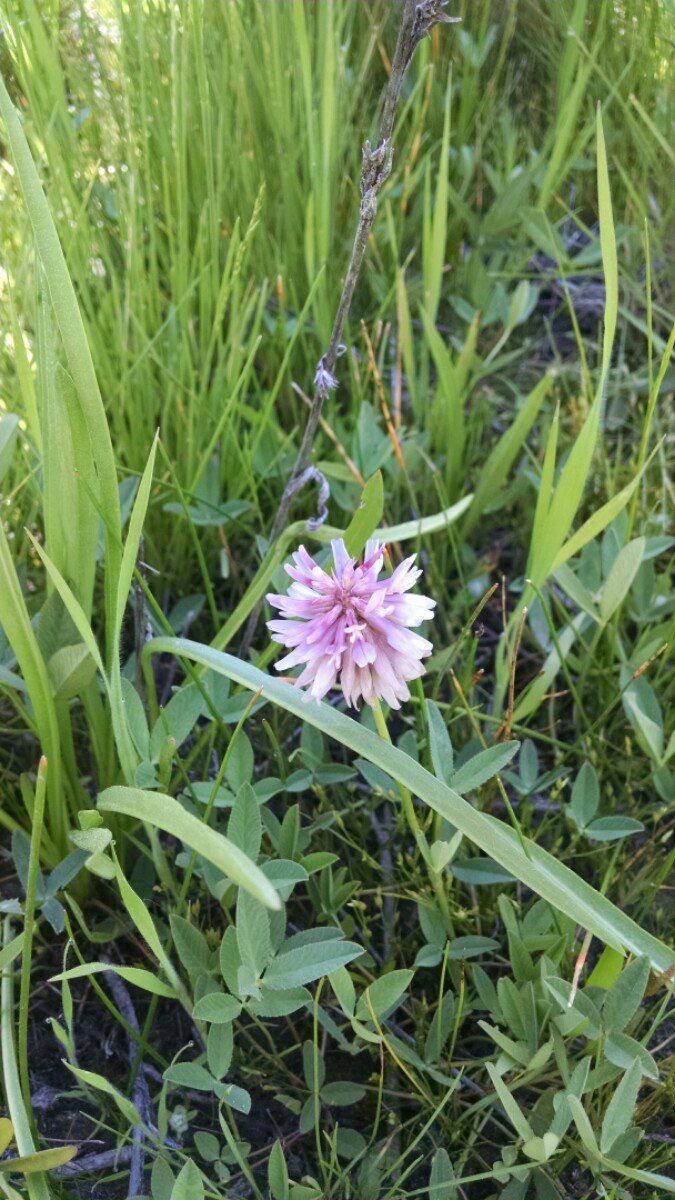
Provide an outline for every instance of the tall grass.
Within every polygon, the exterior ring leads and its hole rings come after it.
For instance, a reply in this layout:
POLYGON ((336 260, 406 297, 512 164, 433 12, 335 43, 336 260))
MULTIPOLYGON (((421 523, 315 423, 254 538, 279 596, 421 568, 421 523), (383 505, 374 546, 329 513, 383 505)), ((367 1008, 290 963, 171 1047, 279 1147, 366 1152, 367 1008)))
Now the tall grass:
MULTIPOLYGON (((458 3, 464 22, 452 39, 435 30, 410 71, 394 138, 397 147, 340 364, 341 386, 328 404, 315 459, 331 486, 330 527, 292 521, 274 546, 266 538, 307 415, 303 398, 331 324, 357 198, 361 141, 373 132, 394 29, 389 4, 243 2, 70 5, 21 0, 2 6, 5 86, 0 82, 7 243, 1 298, 7 317, 0 374, 0 596, 3 775, 8 801, 0 814, 26 894, 24 943, 5 926, 1 1026, 6 1099, 19 1152, 33 1161, 27 1038, 30 954, 22 962, 18 1054, 14 1054, 12 962, 49 922, 67 932, 81 962, 60 972, 65 1023, 54 1026, 76 1084, 135 1145, 133 1179, 146 1144, 170 1174, 152 1182, 153 1197, 180 1195, 192 1167, 167 1136, 166 1094, 182 1086, 214 1095, 228 1156, 260 1195, 233 1112, 248 1112, 249 1092, 231 1082, 232 1023, 243 1015, 257 1056, 265 1021, 307 1010, 312 1033, 302 1052, 304 1079, 270 1056, 302 1133, 314 1132, 317 1179, 292 1190, 281 1143, 270 1159, 269 1193, 304 1199, 345 1193, 344 1144, 322 1129, 323 1082, 320 1040, 381 1055, 371 1147, 347 1138, 349 1153, 389 1184, 454 1098, 458 1034, 491 1039, 488 1078, 518 1136, 500 1167, 483 1132, 487 1098, 453 1111, 478 1182, 527 1181, 547 1200, 568 1140, 599 1187, 611 1176, 665 1188, 650 1151, 626 1167, 639 1142, 627 1128, 642 1078, 659 1079, 647 1045, 666 1008, 634 1018, 652 968, 661 986, 673 963, 656 897, 669 866, 660 852, 650 885, 639 858, 658 843, 673 789, 667 648, 673 634, 662 400, 669 387, 674 336, 664 255, 672 198, 661 179, 668 154, 663 64, 672 22, 656 4, 633 5, 458 3), (355 550, 384 522, 395 558, 408 542, 420 550, 438 607, 429 677, 403 714, 395 746, 325 703, 308 710, 291 687, 267 676, 272 650, 255 651, 255 666, 226 652, 269 586, 283 586, 281 558, 303 538, 323 547, 346 526, 355 550), (127 1091, 77 1062, 69 983, 84 976, 131 1040, 127 1091), (154 970, 90 959, 83 878, 104 890, 154 970), (200 1040, 196 1059, 169 1062, 153 1042, 159 1000, 186 1012, 200 1040), (418 836, 394 864, 376 812, 412 792, 422 803, 418 836), (384 1088, 396 1098, 404 1075, 417 1105, 400 1159, 378 1134, 384 1088), (391 966, 412 952, 418 969, 441 967, 438 996, 415 995, 403 1030, 387 1023, 414 974, 391 966), (109 971, 152 997, 138 1029, 94 980, 109 971), (163 1069, 157 1127, 139 1107, 136 1078, 148 1053, 163 1069), (591 934, 607 946, 581 997, 574 998, 591 934), (637 999, 622 1024, 608 999, 618 977, 637 999), (289 803, 278 818, 267 801, 293 789, 311 796, 311 814, 289 803), (391 901, 403 899, 422 929, 393 931, 391 901), (373 895, 383 907, 384 952, 369 928, 373 895), (582 1034, 593 1042, 592 1102, 583 1107, 590 1062, 577 1048, 582 1034), (295 904, 303 932, 285 942, 284 903, 295 904), (508 979, 489 957, 501 921, 508 979), (503 974, 497 990, 485 970, 458 964, 476 955, 503 974), (423 1053, 411 1033, 436 1005, 423 1053), (482 888, 519 883, 518 905, 482 888), (587 844, 616 839, 606 863, 587 844), (511 1093, 518 1087, 535 1110, 526 1117, 511 1093), (321 734, 347 751, 333 763, 321 734), (327 976, 336 1003, 319 1003, 327 976), (625 950, 638 959, 619 975, 625 950)), ((431 1181, 455 1191, 454 1168, 436 1153, 431 1181)), ((41 1157, 28 1195, 49 1196, 41 1157)))

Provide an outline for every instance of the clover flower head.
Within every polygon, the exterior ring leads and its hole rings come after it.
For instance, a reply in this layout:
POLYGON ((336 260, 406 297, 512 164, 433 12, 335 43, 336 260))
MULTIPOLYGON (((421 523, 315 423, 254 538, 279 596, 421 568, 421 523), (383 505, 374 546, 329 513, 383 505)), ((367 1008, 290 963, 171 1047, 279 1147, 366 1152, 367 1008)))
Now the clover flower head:
POLYGON ((275 665, 282 671, 303 663, 305 668, 294 683, 307 689, 307 696, 319 700, 339 684, 348 704, 357 706, 360 699, 372 705, 381 697, 394 709, 409 698, 408 682, 424 674, 423 660, 431 654, 433 644, 412 630, 432 617, 435 602, 425 596, 409 594, 422 572, 414 567, 415 555, 405 559, 389 576, 379 579, 383 564, 383 549, 374 539, 367 542, 361 563, 349 555, 342 539, 332 541, 333 570, 329 573, 321 568, 302 545, 284 568, 293 581, 286 595, 267 595, 267 600, 281 615, 267 623, 274 640, 291 651, 275 665))

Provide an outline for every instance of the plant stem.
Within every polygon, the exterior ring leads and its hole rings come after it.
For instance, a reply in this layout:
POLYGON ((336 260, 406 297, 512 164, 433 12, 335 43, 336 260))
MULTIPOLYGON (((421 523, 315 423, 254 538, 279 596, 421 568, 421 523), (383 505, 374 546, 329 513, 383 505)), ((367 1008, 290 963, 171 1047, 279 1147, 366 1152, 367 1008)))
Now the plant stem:
POLYGON ((28 1059, 28 1018, 32 956, 32 947, 35 923, 35 898, 39 868, 40 846, 44 818, 47 766, 47 759, 43 754, 38 767, 32 822, 28 872, 24 913, 24 939, 22 953, 18 1025, 18 1052, 20 1081, 24 1104, 27 1111, 31 1111, 28 1059))
MULTIPOLYGON (((432 864, 430 850, 426 837, 418 821, 410 791, 401 783, 397 785, 402 804, 403 813, 425 864, 431 885, 450 937, 454 937, 454 928, 441 872, 436 871, 432 864)), ((377 730, 381 738, 392 745, 388 728, 379 699, 375 698, 372 707, 377 730)))
MULTIPOLYGON (((358 220, 349 261, 335 315, 328 347, 318 361, 314 379, 314 393, 301 443, 291 475, 284 489, 270 534, 270 543, 275 543, 286 524, 293 497, 306 481, 311 455, 325 400, 338 385, 334 373, 338 358, 344 351, 342 337, 363 263, 367 244, 377 211, 379 191, 390 173, 393 160, 392 136, 396 111, 405 73, 418 45, 437 23, 448 23, 454 20, 442 11, 448 0, 403 0, 401 22, 386 89, 375 147, 366 141, 363 149, 360 185, 361 198, 358 220)), ((253 609, 247 625, 240 652, 243 656, 250 647, 261 606, 261 602, 253 609)))

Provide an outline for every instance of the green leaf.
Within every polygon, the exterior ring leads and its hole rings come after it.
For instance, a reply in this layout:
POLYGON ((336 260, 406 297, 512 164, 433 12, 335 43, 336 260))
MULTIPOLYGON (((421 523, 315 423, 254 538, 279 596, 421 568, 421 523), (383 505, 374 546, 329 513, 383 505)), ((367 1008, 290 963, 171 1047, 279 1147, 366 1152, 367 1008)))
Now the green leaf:
POLYGON ((362 947, 354 943, 337 939, 296 946, 284 953, 283 949, 271 962, 265 973, 264 985, 274 991, 303 986, 337 970, 363 953, 362 947))
POLYGON ((329 974, 329 981, 337 999, 345 1015, 350 1018, 354 1014, 356 1002, 356 998, 354 986, 350 976, 345 967, 340 967, 329 974))
POLYGON ((450 781, 452 788, 461 795, 467 792, 474 790, 498 773, 512 760, 519 748, 520 742, 513 741, 494 746, 479 752, 455 772, 450 781))
POLYGON ((429 736, 429 748, 434 772, 438 778, 446 783, 450 783, 454 768, 454 757, 452 745, 445 721, 435 701, 427 700, 426 705, 429 736))
POLYGON ((570 803, 570 812, 578 826, 583 829, 593 818, 598 808, 600 799, 598 778, 595 769, 591 763, 586 761, 582 766, 574 782, 570 803))
POLYGON ((195 1062, 176 1062, 168 1067, 164 1072, 164 1080, 177 1086, 202 1091, 213 1092, 216 1082, 211 1074, 201 1065, 195 1062))
POLYGON ((337 1081, 324 1085, 321 1089, 320 1094, 322 1102, 328 1105, 338 1107, 348 1107, 357 1103, 366 1095, 366 1090, 362 1085, 345 1081, 337 1081))
POLYGON ((644 831, 644 825, 636 819, 620 815, 597 818, 584 828, 585 835, 592 840, 601 842, 617 840, 644 831))
POLYGON ((429 1200, 455 1200, 457 1193, 457 1187, 452 1184, 456 1177, 452 1164, 447 1152, 444 1148, 440 1148, 433 1154, 429 1183, 429 1200))
POLYGON ((603 1154, 608 1154, 617 1138, 627 1129, 631 1121, 642 1079, 642 1070, 639 1060, 635 1059, 630 1068, 624 1075, 613 1096, 605 1113, 601 1130, 600 1149, 603 1154))
POLYGON ((256 900, 244 891, 240 891, 236 910, 236 928, 237 942, 241 959, 243 965, 250 968, 256 978, 260 976, 269 962, 271 955, 270 922, 267 910, 256 900))
POLYGON ((569 1092, 566 1097, 573 1119, 579 1133, 582 1142, 592 1159, 596 1159, 599 1155, 599 1148, 591 1124, 580 1100, 569 1092))
POLYGON ((242 1009, 241 1003, 233 997, 222 992, 212 992, 202 997, 195 1005, 193 1012, 193 1017, 198 1020, 220 1025, 230 1023, 238 1017, 242 1009))
POLYGON ((534 1133, 523 1113, 511 1094, 500 1074, 492 1063, 487 1062, 485 1066, 502 1105, 509 1119, 521 1138, 528 1140, 534 1137, 534 1133))
POLYGON ((220 1080, 227 1074, 232 1060, 234 1044, 233 1027, 232 1022, 223 1024, 213 1023, 209 1029, 206 1042, 207 1060, 209 1069, 216 1079, 220 1080))
POLYGON ((0 76, 0 113, 5 123, 12 157, 33 229, 37 251, 43 268, 66 356, 69 374, 74 386, 90 443, 91 456, 96 465, 100 511, 106 514, 105 526, 107 567, 105 579, 106 597, 106 616, 112 634, 113 622, 113 592, 120 573, 121 554, 119 549, 120 509, 116 468, 109 428, 75 291, 45 194, 25 136, 20 118, 0 76))
POLYGON ((624 960, 624 956, 609 947, 605 947, 587 980, 587 986, 608 989, 613 988, 620 975, 624 960))
POLYGON ((460 861, 456 860, 453 865, 453 875, 462 882, 477 885, 485 885, 515 882, 514 876, 498 864, 486 858, 477 857, 460 861))
POLYGON ((550 371, 536 385, 527 397, 512 423, 493 448, 482 466, 472 502, 462 526, 462 534, 465 539, 484 513, 495 500, 517 456, 520 452, 555 378, 554 372, 550 371))
POLYGON ((309 1007, 312 1001, 311 993, 305 987, 293 987, 278 992, 262 986, 260 990, 260 998, 247 1001, 247 1010, 255 1016, 267 1019, 290 1015, 302 1008, 309 1007))
POLYGON ((227 830, 230 841, 255 862, 259 856, 262 838, 262 824, 259 804, 250 782, 245 782, 240 786, 230 813, 227 830))
POLYGON ((635 1039, 621 1032, 609 1032, 604 1043, 604 1054, 608 1061, 623 1069, 630 1067, 635 1059, 639 1060, 643 1074, 654 1081, 659 1080, 659 1069, 653 1057, 643 1045, 635 1039))
POLYGON ((402 1000, 404 994, 412 979, 414 972, 408 969, 391 971, 377 979, 370 985, 359 999, 356 1009, 356 1015, 357 1019, 364 1022, 372 1020, 371 1008, 378 1020, 385 1018, 402 1000))
POLYGON ((98 796, 99 810, 131 816, 155 826, 178 838, 221 870, 236 884, 248 891, 263 904, 274 910, 279 909, 281 904, 278 894, 263 872, 232 843, 221 834, 205 825, 183 809, 176 800, 165 794, 127 787, 112 786, 98 796))
POLYGON ((452 960, 461 960, 481 956, 497 949, 500 943, 489 937, 474 935, 468 935, 454 939, 450 943, 448 957, 452 960))
MULTIPOLYGON (((5 413, 0 418, 0 483, 1 483, 11 463, 16 437, 20 424, 18 415, 12 413, 5 413)), ((20 338, 22 346, 24 341, 20 338)))
POLYGON ((112 1099, 130 1125, 135 1126, 140 1126, 144 1124, 142 1118, 134 1104, 126 1097, 108 1080, 100 1074, 81 1068, 70 1062, 63 1060, 64 1065, 82 1082, 95 1090, 100 1091, 112 1099))
POLYGON ((172 736, 178 749, 190 734, 201 714, 203 703, 203 699, 196 685, 188 684, 179 688, 171 698, 154 725, 150 739, 150 748, 149 757, 154 761, 158 760, 162 749, 168 737, 172 736))
POLYGON ((619 292, 617 254, 607 159, 600 102, 598 103, 596 122, 597 152, 597 179, 600 237, 605 288, 605 302, 602 365, 602 387, 608 373, 617 321, 619 292))
POLYGON ((63 700, 67 700, 81 693, 82 689, 90 682, 96 671, 96 665, 84 643, 71 646, 66 646, 56 651, 49 661, 48 669, 55 697, 63 700))
POLYGON ((92 974, 103 973, 114 973, 129 983, 155 995, 172 999, 176 998, 176 989, 165 982, 155 974, 143 968, 121 966, 100 962, 89 962, 71 968, 52 977, 50 982, 56 982, 78 978, 89 978, 92 974))
POLYGON ((45 1172, 54 1170, 72 1160, 78 1152, 78 1147, 74 1145, 51 1148, 26 1155, 17 1156, 0 1162, 0 1172, 7 1173, 17 1173, 28 1176, 37 1172, 45 1172))
POLYGON ((270 1196, 277 1200, 288 1200, 289 1194, 289 1176, 282 1146, 278 1139, 273 1145, 268 1162, 268 1181, 270 1196))
POLYGON ((381 521, 384 509, 384 495, 382 475, 378 469, 368 480, 362 492, 360 504, 345 531, 344 540, 348 554, 355 558, 360 557, 367 541, 374 533, 381 521))
POLYGON ((23 931, 4 945, 0 951, 0 972, 5 970, 21 953, 23 947, 24 935, 23 931))
POLYGON ((492 858, 570 918, 617 950, 629 949, 636 954, 646 954, 657 971, 666 972, 675 962, 675 953, 661 941, 649 934, 580 877, 532 841, 526 840, 523 847, 517 834, 503 822, 479 811, 401 750, 389 744, 357 722, 322 702, 307 705, 298 689, 280 680, 271 678, 252 665, 198 643, 178 638, 156 638, 145 647, 156 653, 173 653, 218 671, 292 713, 299 720, 309 723, 385 771, 441 815, 492 858))
POLYGON ((170 1200, 203 1200, 204 1194, 204 1180, 201 1172, 192 1160, 188 1159, 184 1164, 175 1182, 171 1193, 170 1200))
POLYGON ((646 545, 646 537, 637 537, 622 548, 612 564, 601 591, 600 604, 600 614, 603 624, 607 622, 621 605, 631 586, 643 559, 646 545))
POLYGON ((172 913, 170 920, 171 931, 178 956, 192 982, 199 974, 208 970, 210 959, 210 952, 206 940, 201 932, 184 918, 172 913))
POLYGON ((623 970, 612 988, 607 993, 602 1010, 603 1024, 608 1031, 624 1030, 637 1011, 646 990, 650 972, 648 959, 644 957, 636 959, 623 970))

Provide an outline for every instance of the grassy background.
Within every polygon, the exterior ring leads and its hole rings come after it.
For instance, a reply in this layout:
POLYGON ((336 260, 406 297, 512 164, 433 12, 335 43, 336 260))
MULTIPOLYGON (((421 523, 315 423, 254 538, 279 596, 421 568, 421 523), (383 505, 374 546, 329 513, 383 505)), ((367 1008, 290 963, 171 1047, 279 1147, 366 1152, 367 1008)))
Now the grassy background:
MULTIPOLYGON (((559 542, 626 487, 655 450, 626 507, 572 560, 569 575, 544 571, 546 604, 534 596, 517 657, 512 732, 529 747, 508 784, 525 831, 559 855, 653 932, 666 938, 673 919, 666 881, 672 862, 672 657, 673 616, 668 341, 673 321, 672 83, 668 75, 675 21, 664 4, 475 0, 455 5, 462 26, 437 29, 414 58, 396 125, 394 169, 384 191, 350 322, 338 389, 328 402, 314 457, 331 485, 330 522, 343 527, 358 503, 363 479, 383 470, 387 525, 434 513, 472 492, 479 498, 459 523, 420 539, 428 589, 439 602, 428 694, 437 698, 457 747, 490 743, 502 720, 510 665, 504 631, 543 552, 538 499, 557 430, 557 480, 574 501, 559 542), (602 405, 595 408, 605 307, 596 174, 596 104, 602 106, 618 259, 617 332, 602 405), (643 834, 605 845, 591 841, 567 818, 572 783, 587 760, 600 778, 601 814, 643 822, 643 834), (605 593, 617 557, 640 536, 641 565, 608 617, 578 631, 579 617, 605 593), (537 674, 562 641, 565 667, 537 691, 537 674), (589 412, 599 419, 598 437, 578 456, 589 412), (501 583, 471 633, 471 613, 494 582, 501 583), (666 369, 658 398, 655 383, 665 351, 666 369)), ((136 603, 106 658, 135 680, 138 627, 163 612, 175 631, 212 640, 248 592, 303 426, 315 366, 329 333, 357 212, 361 146, 374 128, 395 34, 392 4, 254 0, 73 4, 57 0, 3 0, 0 66, 23 121, 75 288, 110 431, 124 517, 160 429, 142 551, 155 608, 136 603)), ((0 185, 1 275, 0 413, 20 416, 0 426, 3 520, 21 597, 34 620, 50 591, 26 527, 45 544, 100 634, 112 602, 94 558, 99 527, 78 435, 72 366, 57 333, 11 157, 4 146, 0 185)), ((328 923, 350 908, 344 927, 384 958, 370 927, 373 912, 387 912, 385 962, 409 967, 420 947, 408 914, 429 888, 420 864, 395 846, 392 883, 361 783, 327 784, 309 771, 302 811, 315 848, 340 853, 345 869, 323 878, 293 915, 302 929, 315 911, 328 923)), ((68 847, 67 820, 119 772, 97 690, 84 683, 56 706, 67 802, 60 817, 52 801, 43 849, 51 867, 68 847)), ((34 763, 41 711, 14 686, 18 662, 5 636, 1 646, 3 824, 31 830, 25 773, 34 763)), ((468 1172, 489 1171, 505 1130, 486 1121, 481 1095, 450 1105, 432 1134, 468 1172)), ((458 933, 496 935, 491 974, 518 978, 517 949, 496 889, 469 883, 456 892, 458 933)), ((165 786, 178 795, 190 780, 208 781, 230 735, 203 712, 199 731, 170 769, 165 786)), ((307 770, 325 751, 278 716, 250 731, 257 759, 287 777, 286 746, 307 770)), ((642 1008, 634 1036, 661 1043, 662 1081, 642 1103, 653 1134, 662 1136, 672 1069, 660 996, 642 1008)), ((245 1075, 271 1071, 266 1090, 304 1096, 290 1050, 270 1068, 264 1038, 239 1060, 245 1075)), ((468 999, 452 1035, 470 1079, 486 1083, 468 999)), ((438 1007, 432 988, 420 986, 401 1019, 406 1030, 426 1029, 438 1007)), ((405 1109, 404 1154, 433 1110, 426 1098, 405 1109)), ((636 1153, 638 1166, 659 1171, 668 1162, 668 1143, 647 1139, 636 1153)), ((409 754, 423 723, 417 699, 397 732, 409 754)), ((345 1183, 336 1159, 321 1163, 326 1194, 342 1195, 345 1183)), ((546 1064, 528 1083, 535 1106, 551 1080, 546 1064)), ((193 882, 192 904, 213 917, 209 892, 193 882)), ((294 519, 313 515, 314 496, 304 491, 295 502, 294 519)), ((576 1197, 590 1194, 589 1174, 564 1177, 576 1197)), ((595 1122, 611 1094, 601 1080, 590 1110, 595 1122)), ((41 649, 59 645, 48 619, 42 615, 41 649)), ((579 1159, 579 1140, 568 1144, 561 1172, 579 1159)), ((166 703, 174 677, 159 676, 159 697, 166 703)), ((571 934, 563 962, 570 976, 576 954, 571 934)), ((657 1194, 644 1181, 632 1185, 636 1199, 657 1194)), ((490 784, 480 803, 500 806, 490 784)), ((319 1173, 310 1150, 300 1166, 319 1173)))

